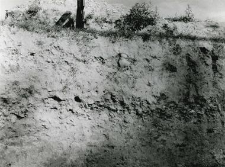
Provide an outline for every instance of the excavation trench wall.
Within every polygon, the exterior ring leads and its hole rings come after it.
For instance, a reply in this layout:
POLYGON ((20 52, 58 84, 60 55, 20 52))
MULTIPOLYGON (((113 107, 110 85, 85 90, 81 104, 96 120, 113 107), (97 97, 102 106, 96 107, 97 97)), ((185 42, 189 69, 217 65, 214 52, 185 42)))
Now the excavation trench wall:
POLYGON ((84 167, 147 167, 151 166, 168 167, 218 166, 225 164, 224 121, 224 82, 225 68, 224 63, 225 51, 224 44, 207 41, 197 41, 174 39, 156 39, 144 42, 140 39, 127 40, 123 39, 113 40, 80 32, 77 37, 48 37, 47 35, 28 32, 4 26, 0 30, 0 152, 0 166, 25 167, 65 167, 69 166, 84 167))

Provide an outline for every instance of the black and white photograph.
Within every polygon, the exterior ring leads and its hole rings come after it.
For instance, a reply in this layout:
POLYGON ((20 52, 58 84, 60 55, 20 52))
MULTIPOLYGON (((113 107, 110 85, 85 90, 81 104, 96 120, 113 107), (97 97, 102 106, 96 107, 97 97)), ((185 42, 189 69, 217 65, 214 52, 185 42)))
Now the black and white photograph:
POLYGON ((0 0, 0 167, 225 167, 225 0, 0 0))

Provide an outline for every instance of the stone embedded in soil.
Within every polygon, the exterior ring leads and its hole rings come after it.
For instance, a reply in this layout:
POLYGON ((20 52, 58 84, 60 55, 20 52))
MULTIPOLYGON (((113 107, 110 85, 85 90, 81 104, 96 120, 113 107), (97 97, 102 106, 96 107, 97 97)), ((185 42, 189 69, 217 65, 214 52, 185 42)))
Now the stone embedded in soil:
POLYGON ((131 61, 130 63, 126 58, 123 58, 121 57, 118 62, 118 66, 121 68, 126 68, 130 66, 131 65, 131 61))
POLYGON ((10 117, 11 122, 14 123, 16 122, 17 118, 17 116, 12 114, 10 117))

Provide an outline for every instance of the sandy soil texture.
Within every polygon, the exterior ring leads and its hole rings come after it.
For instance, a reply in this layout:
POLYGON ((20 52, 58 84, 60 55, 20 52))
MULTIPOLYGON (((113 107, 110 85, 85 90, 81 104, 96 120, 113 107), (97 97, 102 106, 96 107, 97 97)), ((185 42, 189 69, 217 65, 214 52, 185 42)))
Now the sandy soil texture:
POLYGON ((63 30, 58 34, 27 31, 15 26, 4 25, 0 26, 0 167, 221 167, 225 165, 225 138, 224 134, 225 84, 225 47, 224 43, 209 39, 222 34, 222 28, 216 32, 210 33, 209 29, 200 32, 201 27, 210 23, 203 23, 189 24, 175 23, 170 26, 177 26, 179 32, 200 36, 196 39, 188 38, 157 37, 146 41, 139 37, 131 39, 122 38, 114 39, 83 31, 73 33, 69 30, 63 30), (205 40, 206 36, 209 40, 205 40))

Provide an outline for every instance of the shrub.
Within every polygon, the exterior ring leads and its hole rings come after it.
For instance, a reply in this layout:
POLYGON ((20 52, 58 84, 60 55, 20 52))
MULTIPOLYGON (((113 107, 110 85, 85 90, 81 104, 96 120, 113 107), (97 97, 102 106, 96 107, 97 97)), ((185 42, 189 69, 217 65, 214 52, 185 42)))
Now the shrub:
POLYGON ((162 35, 172 36, 176 34, 174 33, 177 33, 177 27, 175 26, 169 26, 168 24, 164 24, 162 27, 162 28, 165 32, 166 33, 162 35))
POLYGON ((183 16, 187 19, 185 20, 190 22, 193 21, 194 21, 194 15, 190 6, 191 5, 188 5, 185 11, 185 16, 183 16))
POLYGON ((95 21, 98 25, 101 25, 105 23, 108 24, 112 24, 113 23, 112 20, 105 17, 97 17, 96 16, 95 21))
POLYGON ((40 18, 29 18, 31 19, 26 19, 20 20, 16 22, 14 22, 14 26, 15 24, 16 26, 25 30, 30 31, 38 32, 45 31, 47 32, 51 30, 53 28, 49 25, 51 24, 47 21, 49 20, 40 20, 40 18))
POLYGON ((35 16, 41 9, 42 8, 37 5, 32 5, 34 6, 30 6, 28 10, 27 9, 26 14, 30 15, 28 16, 31 17, 35 16))
POLYGON ((185 22, 185 23, 194 21, 194 15, 190 6, 191 5, 188 5, 185 11, 185 15, 171 18, 168 18, 168 20, 176 22, 185 22))
POLYGON ((87 21, 93 19, 94 15, 93 17, 93 14, 88 14, 87 16, 86 14, 85 21, 87 21))
POLYGON ((94 18, 94 23, 100 27, 102 30, 104 26, 107 25, 112 25, 113 23, 112 19, 108 18, 103 16, 104 17, 98 16, 94 18))
POLYGON ((137 31, 141 30, 146 27, 150 25, 155 25, 158 18, 158 13, 156 9, 155 11, 151 9, 151 4, 147 3, 137 3, 131 8, 129 13, 123 16, 121 16, 121 18, 115 21, 115 28, 120 29, 118 30, 133 31, 137 31))

